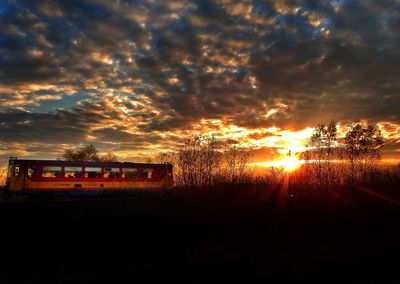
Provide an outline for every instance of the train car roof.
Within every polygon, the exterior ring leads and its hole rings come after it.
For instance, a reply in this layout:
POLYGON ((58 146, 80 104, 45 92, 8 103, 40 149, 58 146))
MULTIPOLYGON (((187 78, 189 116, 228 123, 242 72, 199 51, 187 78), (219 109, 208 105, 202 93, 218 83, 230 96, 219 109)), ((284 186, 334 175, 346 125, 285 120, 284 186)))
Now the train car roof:
POLYGON ((124 166, 152 166, 169 165, 171 164, 165 163, 167 164, 158 163, 144 163, 122 162, 91 162, 83 161, 85 162, 75 161, 51 160, 44 160, 24 159, 9 159, 16 162, 26 163, 51 164, 57 164, 72 165, 93 166, 113 166, 119 167, 124 166))

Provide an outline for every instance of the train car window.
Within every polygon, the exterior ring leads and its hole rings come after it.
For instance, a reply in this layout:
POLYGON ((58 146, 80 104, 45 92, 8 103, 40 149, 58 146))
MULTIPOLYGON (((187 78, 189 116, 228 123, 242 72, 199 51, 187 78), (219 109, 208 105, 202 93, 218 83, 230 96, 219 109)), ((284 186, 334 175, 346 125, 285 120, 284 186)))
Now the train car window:
POLYGON ((16 176, 16 177, 20 175, 20 171, 21 167, 18 165, 16 165, 14 169, 14 176, 16 176))
POLYGON ((36 168, 33 166, 31 166, 28 168, 28 172, 27 173, 29 178, 34 178, 36 173, 36 168))
POLYGON ((118 178, 120 175, 120 169, 118 168, 104 168, 104 178, 118 178))
POLYGON ((62 169, 61 167, 55 166, 44 166, 42 169, 42 177, 48 178, 52 178, 61 177, 62 169))
POLYGON ((65 167, 64 170, 66 179, 67 178, 78 178, 82 177, 83 173, 83 168, 81 167, 65 167))
POLYGON ((145 168, 143 169, 142 169, 140 173, 140 177, 145 178, 152 178, 153 174, 153 169, 151 168, 145 168))
POLYGON ((122 177, 129 178, 136 178, 138 176, 138 172, 137 168, 123 168, 122 171, 122 177))
POLYGON ((86 167, 85 170, 85 177, 88 178, 100 178, 102 174, 102 169, 98 167, 86 167))

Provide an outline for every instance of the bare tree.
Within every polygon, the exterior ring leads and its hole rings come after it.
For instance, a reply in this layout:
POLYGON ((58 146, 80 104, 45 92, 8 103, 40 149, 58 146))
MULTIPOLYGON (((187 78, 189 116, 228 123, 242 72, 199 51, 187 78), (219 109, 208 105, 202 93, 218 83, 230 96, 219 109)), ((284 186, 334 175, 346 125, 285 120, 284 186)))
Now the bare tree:
POLYGON ((197 170, 197 165, 199 162, 200 142, 201 136, 193 136, 185 139, 178 149, 177 160, 178 165, 181 170, 181 174, 183 185, 187 187, 194 187, 198 185, 197 176, 198 178, 199 173, 197 170))
POLYGON ((373 124, 369 122, 362 122, 358 121, 349 125, 350 129, 346 134, 344 143, 345 151, 349 161, 350 167, 350 177, 352 182, 354 182, 356 177, 356 170, 357 166, 363 166, 364 168, 373 166, 376 162, 380 160, 380 149, 383 144, 383 137, 377 125, 373 124))
POLYGON ((203 169, 202 168, 203 177, 202 181, 205 185, 210 186, 214 183, 215 179, 220 173, 222 159, 222 155, 220 151, 218 151, 219 147, 219 144, 214 135, 209 136, 211 137, 206 137, 203 142, 202 153, 200 161, 203 169))
POLYGON ((230 141, 228 148, 224 154, 226 160, 227 176, 231 184, 235 184, 244 180, 245 175, 245 171, 251 159, 251 155, 248 149, 242 145, 240 145, 235 141, 230 141))
POLYGON ((103 157, 99 156, 99 155, 98 151, 94 145, 90 144, 90 145, 74 149, 69 149, 65 150, 62 156, 63 159, 67 161, 82 161, 97 162, 101 161, 106 162, 113 162, 117 161, 117 157, 113 154, 112 153, 108 153, 103 157))
POLYGON ((303 155, 307 161, 312 160, 312 164, 316 166, 316 177, 317 181, 321 184, 324 182, 330 184, 333 182, 333 171, 334 167, 333 163, 334 159, 335 148, 337 148, 336 142, 337 140, 337 125, 335 121, 332 121, 326 124, 324 123, 319 123, 315 128, 313 133, 310 139, 308 146, 312 148, 303 155))
POLYGON ((175 153, 173 152, 161 152, 163 153, 159 153, 156 158, 157 162, 164 164, 174 164, 175 162, 175 153))
POLYGON ((213 135, 207 136, 196 135, 185 138, 174 153, 163 153, 158 156, 159 162, 168 162, 174 165, 174 179, 177 185, 189 188, 200 187, 209 187, 217 184, 226 182, 235 183, 243 179, 246 168, 250 159, 250 154, 243 146, 231 145, 225 149, 222 142, 217 140, 213 135))
POLYGON ((100 157, 100 161, 105 162, 117 162, 118 160, 116 155, 112 153, 106 153, 105 156, 100 157))

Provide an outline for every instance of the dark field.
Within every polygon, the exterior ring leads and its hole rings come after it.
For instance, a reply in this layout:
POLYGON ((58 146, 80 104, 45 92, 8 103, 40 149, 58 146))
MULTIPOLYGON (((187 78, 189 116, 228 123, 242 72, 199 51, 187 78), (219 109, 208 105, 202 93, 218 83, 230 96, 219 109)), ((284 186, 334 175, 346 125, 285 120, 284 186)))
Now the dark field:
POLYGON ((236 189, 193 192, 147 193, 125 196, 106 196, 97 198, 44 200, 15 203, 3 202, 0 206, 1 230, 1 250, 0 283, 126 283, 158 281, 162 283, 173 283, 179 281, 202 283, 213 281, 225 282, 239 280, 245 283, 266 280, 274 283, 288 281, 297 282, 340 283, 400 283, 400 206, 391 201, 359 189, 338 189, 334 191, 304 195, 294 193, 293 197, 288 197, 288 191, 281 187, 273 187, 255 191, 236 189))

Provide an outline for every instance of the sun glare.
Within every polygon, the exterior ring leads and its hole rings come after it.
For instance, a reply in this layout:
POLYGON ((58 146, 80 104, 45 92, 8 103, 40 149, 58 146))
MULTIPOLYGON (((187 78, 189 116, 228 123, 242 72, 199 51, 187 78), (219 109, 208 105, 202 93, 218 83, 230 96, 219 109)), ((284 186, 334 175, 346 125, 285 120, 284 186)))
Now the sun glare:
POLYGON ((281 160, 276 162, 278 166, 282 167, 287 171, 293 171, 298 168, 301 164, 301 161, 300 161, 294 157, 285 157, 281 160))
POLYGON ((253 164, 257 167, 272 167, 281 168, 286 171, 289 172, 295 171, 297 169, 305 162, 301 160, 299 160, 294 156, 288 157, 290 156, 286 156, 281 159, 281 160, 276 161, 258 162, 253 164))

